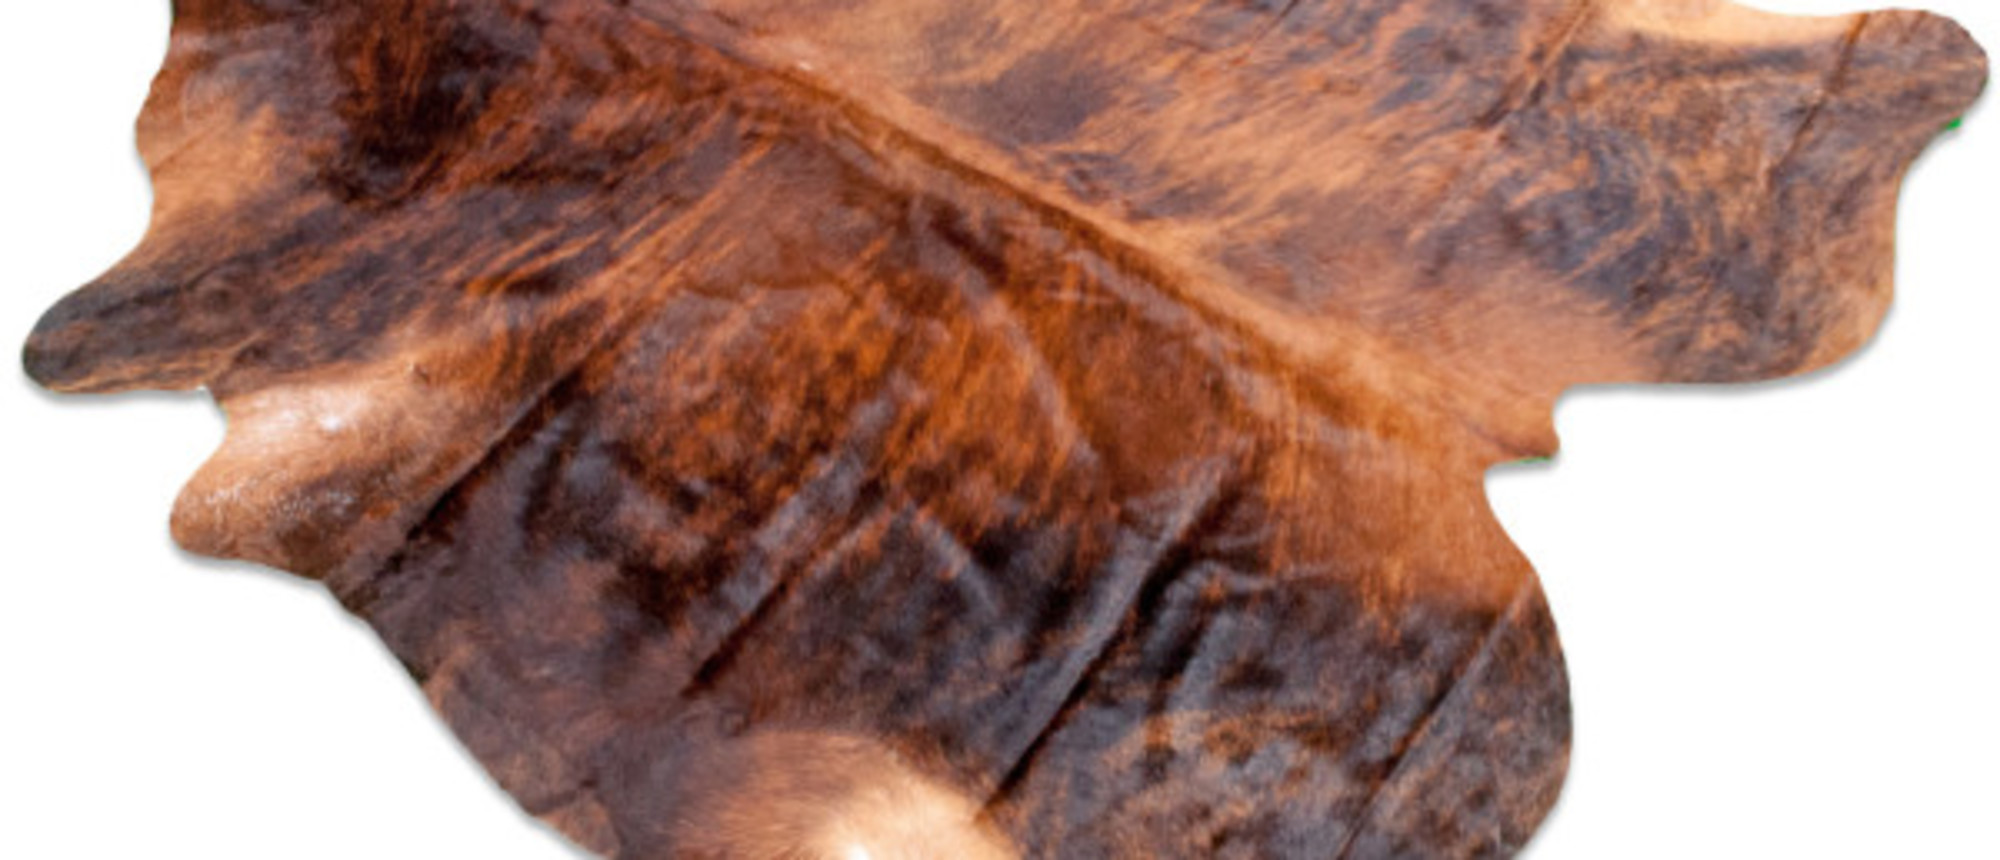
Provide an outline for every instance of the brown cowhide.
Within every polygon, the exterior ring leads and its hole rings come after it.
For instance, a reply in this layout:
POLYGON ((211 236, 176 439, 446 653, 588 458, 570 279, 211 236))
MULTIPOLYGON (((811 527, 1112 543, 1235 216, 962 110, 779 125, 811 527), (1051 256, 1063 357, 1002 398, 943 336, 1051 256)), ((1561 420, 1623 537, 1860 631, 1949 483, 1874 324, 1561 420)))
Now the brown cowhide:
POLYGON ((178 0, 170 52, 138 127, 159 200, 149 236, 129 258, 49 311, 26 346, 28 373, 62 392, 206 386, 228 414, 228 437, 176 503, 173 533, 195 552, 258 561, 322 581, 387 641, 462 740, 521 803, 593 852, 621 858, 1208 857, 1499 857, 1522 847, 1558 795, 1571 734, 1563 660, 1537 578, 1491 516, 1481 480, 1491 465, 1552 452, 1551 401, 1582 381, 1746 381, 1798 373, 1838 359, 1869 337, 1889 302, 1893 210, 1902 171, 1984 84, 1985 56, 1954 23, 1914 11, 1791 19, 1709 0, 404 0, 178 0))

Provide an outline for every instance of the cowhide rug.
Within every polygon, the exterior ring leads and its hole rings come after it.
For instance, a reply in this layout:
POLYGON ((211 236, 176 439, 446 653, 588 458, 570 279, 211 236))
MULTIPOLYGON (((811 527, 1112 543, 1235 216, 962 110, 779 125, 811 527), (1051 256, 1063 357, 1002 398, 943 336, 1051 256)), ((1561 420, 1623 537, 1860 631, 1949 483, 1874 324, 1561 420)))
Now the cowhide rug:
POLYGON ((206 386, 228 413, 228 439, 180 496, 172 528, 185 547, 314 577, 378 630, 465 743, 524 807, 593 852, 620 858, 1501 857, 1522 846, 1558 795, 1571 735, 1563 660, 1536 576, 1490 515, 1481 479, 1493 464, 1552 452, 1551 402, 1567 385, 1608 381, 1743 381, 1795 374, 1841 358, 1870 336, 1889 302, 1893 208, 1904 167, 1982 88, 1985 57, 1953 23, 1914 11, 1796 20, 1706 0, 462 0, 179 0, 170 52, 138 127, 159 200, 149 237, 129 258, 49 311, 25 349, 29 374, 61 392, 206 386))

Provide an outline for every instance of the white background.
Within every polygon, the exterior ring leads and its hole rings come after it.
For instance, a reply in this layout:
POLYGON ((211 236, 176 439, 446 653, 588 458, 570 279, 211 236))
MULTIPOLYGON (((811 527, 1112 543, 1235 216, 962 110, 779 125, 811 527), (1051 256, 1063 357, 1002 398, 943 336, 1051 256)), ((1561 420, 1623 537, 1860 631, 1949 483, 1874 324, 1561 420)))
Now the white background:
MULTIPOLYGON (((2000 118, 1980 109, 1913 171, 1902 202, 1898 304, 1879 340, 1856 360, 1805 380, 1735 389, 1600 389, 1572 392, 1557 411, 1566 449, 1554 465, 1498 471, 1490 483, 1496 509, 1543 574, 1569 654, 1578 729, 1566 797, 1530 853, 1535 860, 1619 858, 2000 858, 2000 563, 1996 563, 2000 345, 2000 118)), ((32 388, 10 357, 0 365, 0 858, 572 858, 579 856, 513 808, 449 737, 383 647, 318 589, 260 569, 195 559, 171 546, 164 523, 177 488, 221 439, 221 419, 204 394, 55 399, 32 388)), ((43 308, 112 263, 143 234, 150 194, 131 144, 131 124, 166 44, 166 0, 13 1, 0 18, 0 355, 11 356, 43 308)), ((2000 47, 2000 5, 1988 0, 1926 0, 1964 23, 1990 47, 2000 47)), ((1819 15, 1861 10, 1854 0, 1763 0, 1766 8, 1819 15)))

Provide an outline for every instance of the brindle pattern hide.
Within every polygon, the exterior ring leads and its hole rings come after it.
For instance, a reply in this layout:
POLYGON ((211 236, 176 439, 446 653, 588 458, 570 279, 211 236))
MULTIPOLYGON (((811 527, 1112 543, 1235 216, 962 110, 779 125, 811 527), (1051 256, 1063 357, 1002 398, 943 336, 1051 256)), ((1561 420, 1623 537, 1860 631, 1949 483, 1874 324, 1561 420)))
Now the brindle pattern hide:
POLYGON ((1488 513, 1481 478, 1493 463, 1552 452, 1551 400, 1580 381, 1758 380, 1825 365, 1866 339, 1889 301, 1892 213, 1901 171, 1983 85, 1985 57, 1958 27, 1920 12, 1786 19, 1704 0, 1061 0, 1007 5, 914 0, 178 0, 172 48, 138 128, 159 199, 150 236, 128 259, 48 312, 26 348, 29 373, 60 391, 208 386, 229 414, 230 435, 175 506, 175 537, 196 552, 256 560, 322 580, 385 638, 474 753, 525 806, 592 850, 621 858, 815 856, 862 843, 879 857, 1492 857, 1518 850, 1557 796, 1570 739, 1566 682, 1553 624, 1533 573, 1488 513))

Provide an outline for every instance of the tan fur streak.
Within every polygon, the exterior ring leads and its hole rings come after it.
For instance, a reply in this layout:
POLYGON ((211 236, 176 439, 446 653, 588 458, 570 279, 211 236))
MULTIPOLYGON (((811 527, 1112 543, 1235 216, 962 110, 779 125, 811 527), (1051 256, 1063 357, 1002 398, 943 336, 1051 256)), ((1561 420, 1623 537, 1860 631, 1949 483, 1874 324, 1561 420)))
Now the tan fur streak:
POLYGON ((698 798, 676 813, 675 843, 682 856, 718 860, 1010 860, 1017 856, 997 833, 980 821, 977 801, 918 773, 883 746, 860 738, 808 733, 768 733, 729 743, 724 750, 697 763, 698 798))

